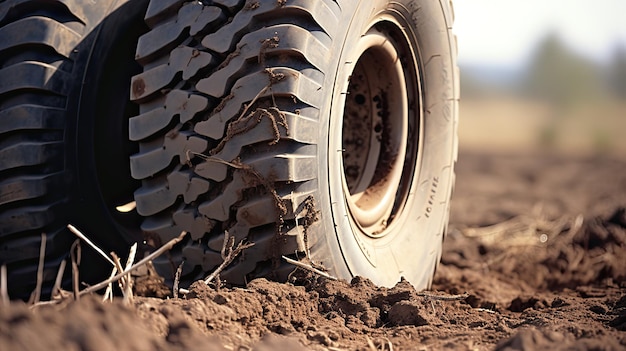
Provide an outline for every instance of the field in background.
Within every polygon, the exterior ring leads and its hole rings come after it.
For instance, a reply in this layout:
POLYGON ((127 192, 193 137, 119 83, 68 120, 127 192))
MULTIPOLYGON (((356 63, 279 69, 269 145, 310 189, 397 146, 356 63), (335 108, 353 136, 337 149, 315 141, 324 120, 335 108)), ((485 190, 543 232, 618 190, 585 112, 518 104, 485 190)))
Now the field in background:
POLYGON ((459 143, 461 150, 469 150, 499 152, 507 152, 540 151, 599 156, 626 157, 626 101, 614 99, 594 102, 584 101, 567 109, 560 109, 547 103, 510 94, 502 95, 496 93, 479 97, 462 98, 460 106, 459 143))
POLYGON ((595 62, 568 47, 555 33, 547 35, 538 45, 528 62, 522 67, 495 67, 487 65, 461 66, 460 149, 473 149, 493 151, 533 151, 600 156, 626 156, 626 47, 616 47, 612 56, 607 62, 595 62))

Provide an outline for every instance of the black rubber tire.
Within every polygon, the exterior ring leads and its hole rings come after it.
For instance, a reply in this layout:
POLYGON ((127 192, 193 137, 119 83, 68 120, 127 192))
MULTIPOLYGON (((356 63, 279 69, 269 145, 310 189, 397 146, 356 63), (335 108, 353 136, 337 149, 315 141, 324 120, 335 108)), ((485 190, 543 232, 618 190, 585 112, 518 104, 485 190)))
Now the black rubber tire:
POLYGON ((186 231, 191 234, 166 257, 155 263, 168 280, 183 260, 183 283, 203 277, 223 261, 224 247, 241 242, 255 243, 221 274, 222 279, 237 285, 259 276, 285 280, 294 267, 281 260, 282 255, 305 260, 342 279, 362 275, 381 285, 393 285, 403 276, 419 288, 428 287, 439 259, 447 223, 457 145, 458 76, 455 37, 451 34, 452 8, 448 0, 378 0, 346 1, 275 0, 151 1, 145 20, 152 30, 139 39, 136 57, 145 71, 132 79, 131 99, 141 105, 140 114, 130 119, 130 140, 140 142, 139 152, 131 157, 131 174, 143 184, 134 194, 138 213, 146 218, 141 227, 158 245, 186 231), (391 200, 363 194, 370 201, 380 200, 386 204, 373 225, 367 224, 367 216, 357 216, 359 202, 349 189, 344 163, 356 162, 357 174, 371 173, 367 181, 353 183, 375 193, 382 183, 391 200), (365 128, 375 162, 342 155, 351 147, 350 130, 359 128, 359 122, 351 117, 358 105, 367 105, 365 118, 372 128, 365 128), (359 91, 352 74, 377 77, 365 94, 349 94, 359 91), (379 61, 392 64, 393 69, 372 65, 379 61), (226 231, 232 239, 224 246, 226 231), (396 100, 403 108, 390 106, 396 100))
MULTIPOLYGON (((122 256, 128 251, 129 242, 142 239, 138 230, 140 218, 135 214, 124 216, 110 212, 114 205, 132 201, 132 193, 138 186, 129 175, 128 156, 136 151, 136 145, 127 142, 128 117, 139 110, 128 102, 130 77, 142 70, 133 57, 137 38, 148 29, 142 21, 147 1, 107 0, 94 1, 0 0, 0 263, 7 266, 9 294, 13 298, 27 298, 35 288, 42 232, 46 234, 45 264, 43 271, 43 295, 49 294, 62 261, 68 257, 71 245, 75 238, 65 227, 71 223, 81 229, 105 251, 115 251, 122 256)), ((83 245, 80 278, 84 283, 93 283, 109 273, 108 263, 95 255, 83 245)), ((65 273, 66 283, 71 275, 65 273)))

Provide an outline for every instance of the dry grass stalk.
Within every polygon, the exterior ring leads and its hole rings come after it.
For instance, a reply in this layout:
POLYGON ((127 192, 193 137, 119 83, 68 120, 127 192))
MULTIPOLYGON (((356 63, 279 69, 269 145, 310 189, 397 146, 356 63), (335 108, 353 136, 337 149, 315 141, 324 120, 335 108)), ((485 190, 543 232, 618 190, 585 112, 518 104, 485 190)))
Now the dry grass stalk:
POLYGON ((126 262, 125 269, 126 270, 130 269, 135 261, 138 244, 136 243, 134 243, 131 247, 129 251, 129 255, 126 262))
POLYGON ((229 235, 228 231, 225 231, 225 235, 224 242, 222 247, 221 254, 223 260, 222 264, 207 277, 204 281, 207 285, 214 280, 216 276, 224 270, 229 264, 233 262, 236 257, 243 251, 248 248, 254 246, 254 243, 248 243, 244 244, 243 241, 239 242, 233 250, 234 242, 234 237, 229 235))
MULTIPOLYGON (((110 254, 115 264, 116 270, 119 272, 124 272, 124 268, 122 266, 119 258, 115 252, 111 252, 110 254)), ((121 289, 123 290, 123 284, 125 280, 126 276, 123 276, 122 279, 119 280, 118 283, 121 289)))
POLYGON ((175 245, 181 241, 187 235, 187 231, 183 231, 178 237, 174 238, 129 268, 127 270, 117 274, 111 278, 80 291, 80 295, 83 295, 95 292, 105 287, 111 283, 117 281, 126 275, 138 268, 146 264, 170 249, 175 245))
MULTIPOLYGON (((130 273, 128 273, 119 280, 119 285, 123 295, 123 300, 126 305, 130 304, 133 300, 133 293, 132 289, 133 283, 132 277, 130 273)), ((129 254, 125 267, 122 267, 119 257, 112 251, 110 254, 116 265, 116 271, 123 272, 128 272, 134 261, 136 253, 137 245, 136 242, 131 248, 129 254)), ((107 291, 111 287, 111 283, 107 287, 107 291)))
POLYGON ((444 295, 434 294, 422 291, 417 293, 417 296, 424 297, 432 300, 447 301, 457 301, 464 300, 469 297, 469 294, 467 293, 456 295, 444 295))
POLYGON ((305 269, 319 275, 332 280, 338 280, 336 277, 332 276, 327 273, 317 269, 309 265, 302 263, 302 262, 291 259, 285 256, 281 257, 287 262, 298 267, 305 269))
POLYGON ((478 239, 484 244, 493 247, 499 247, 506 249, 512 246, 543 246, 551 239, 556 237, 569 227, 566 235, 571 236, 575 235, 581 228, 583 219, 582 214, 573 219, 567 216, 561 217, 555 220, 548 220, 543 216, 539 214, 534 216, 521 215, 500 223, 494 225, 476 228, 464 228, 460 230, 464 236, 478 239))
POLYGON ((132 266, 134 262, 137 250, 137 242, 131 246, 125 267, 125 272, 129 272, 126 277, 125 288, 124 300, 128 303, 132 302, 133 298, 133 281, 132 276, 129 271, 132 266))
MULTIPOLYGON (((108 300, 111 301, 113 301, 113 286, 111 282, 110 284, 108 284, 104 294, 102 302, 103 301, 104 302, 108 300)), ((114 266, 110 275, 109 278, 110 279, 116 275, 118 271, 117 269, 118 268, 114 266)))
MULTIPOLYGON (((124 274, 118 282, 121 291, 122 291, 124 303, 128 305, 133 300, 132 285, 132 279, 129 274, 124 274)), ((113 259, 116 264, 117 270, 121 272, 126 273, 126 272, 122 266, 119 258, 114 252, 110 252, 113 259)))
POLYGON ((71 260, 72 264, 72 277, 73 295, 75 300, 80 300, 79 279, 79 267, 81 252, 80 243, 80 239, 76 239, 72 245, 70 249, 71 260))
POLYGON ((10 304, 10 300, 8 295, 7 274, 7 268, 5 264, 3 264, 0 268, 0 297, 3 306, 7 306, 10 304))
POLYGON ((36 283, 36 287, 31 298, 31 304, 37 304, 40 300, 43 283, 43 273, 45 261, 46 238, 46 234, 42 232, 41 236, 41 240, 39 258, 38 266, 36 283))
POLYGON ((173 298, 178 298, 179 290, 180 278, 182 273, 182 269, 185 262, 184 258, 183 260, 177 268, 173 285, 173 289, 172 294, 173 292, 173 298))
POLYGON ((115 264, 112 259, 108 256, 98 247, 81 232, 71 224, 67 224, 67 228, 78 237, 84 241, 89 245, 97 252, 115 267, 115 264))
POLYGON ((62 298, 63 293, 62 290, 61 286, 64 273, 67 262, 66 260, 62 260, 57 273, 54 285, 52 290, 51 297, 54 298, 58 298, 56 297, 62 298))

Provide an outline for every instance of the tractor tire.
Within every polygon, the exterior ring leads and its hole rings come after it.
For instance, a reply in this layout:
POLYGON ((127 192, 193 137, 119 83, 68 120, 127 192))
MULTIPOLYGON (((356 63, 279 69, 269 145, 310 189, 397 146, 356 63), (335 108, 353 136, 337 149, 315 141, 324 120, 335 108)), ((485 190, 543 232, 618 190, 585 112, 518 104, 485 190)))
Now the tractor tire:
POLYGON ((450 33, 454 15, 449 0, 253 0, 151 1, 145 18, 150 30, 138 40, 136 56, 144 71, 131 79, 131 100, 140 105, 140 112, 129 120, 129 139, 139 144, 139 151, 130 158, 130 174, 142 184, 134 195, 137 213, 145 218, 140 229, 158 246, 186 231, 189 235, 166 256, 154 263, 169 281, 182 264, 181 282, 189 283, 216 269, 240 243, 252 244, 220 274, 222 281, 238 285, 257 277, 285 280, 294 269, 281 256, 302 260, 341 279, 363 276, 382 286, 392 286, 403 277, 419 288, 428 288, 441 254, 443 239, 446 231, 457 150, 458 70, 456 64, 456 38, 450 33))
MULTIPOLYGON (((132 201, 132 194, 139 184, 130 177, 128 157, 137 151, 136 145, 127 141, 129 117, 137 114, 138 108, 129 103, 130 78, 142 70, 134 59, 136 39, 148 29, 143 20, 148 1, 106 0, 91 1, 61 0, 0 0, 0 264, 6 266, 8 290, 11 298, 27 299, 35 289, 39 273, 42 297, 49 295, 63 261, 69 259, 70 247, 76 238, 65 227, 71 223, 80 229, 106 252, 115 251, 123 257, 132 241, 142 240, 138 229, 141 218, 134 213, 124 214, 114 209, 118 206, 132 201), (45 245, 43 270, 38 268, 43 238, 45 245)), ((80 276, 81 282, 94 283, 111 273, 109 264, 83 245, 80 276)), ((71 276, 66 268, 64 281, 66 289, 71 276)))

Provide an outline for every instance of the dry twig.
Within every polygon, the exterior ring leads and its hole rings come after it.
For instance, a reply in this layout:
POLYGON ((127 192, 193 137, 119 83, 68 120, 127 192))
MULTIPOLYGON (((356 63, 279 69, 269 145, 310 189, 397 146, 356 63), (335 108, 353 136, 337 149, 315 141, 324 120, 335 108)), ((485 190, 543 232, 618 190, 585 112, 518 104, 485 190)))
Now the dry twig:
POLYGON ((226 230, 225 235, 224 241, 221 252, 222 259, 224 260, 220 266, 211 273, 204 281, 207 285, 224 269, 231 263, 232 263, 237 256, 244 250, 254 246, 254 243, 248 243, 244 244, 243 241, 239 242, 233 250, 234 242, 234 237, 230 236, 226 230))
MULTIPOLYGON (((108 284, 104 294, 102 302, 103 301, 104 302, 108 300, 111 301, 113 300, 113 290, 112 283, 111 283, 109 284, 108 284)), ((110 275, 109 278, 110 279, 116 275, 117 271, 117 267, 115 266, 114 266, 110 275)))
POLYGON ((463 300, 469 297, 469 294, 467 293, 456 295, 442 295, 434 294, 421 291, 423 292, 417 292, 417 296, 423 297, 434 300, 445 301, 456 301, 463 300))
POLYGON ((79 300, 80 296, 79 283, 79 267, 81 254, 80 239, 76 239, 72 245, 70 249, 71 260, 72 264, 72 275, 73 295, 75 300, 79 300))
POLYGON ((173 298, 178 298, 179 290, 180 278, 182 273, 182 269, 185 262, 184 258, 180 264, 177 268, 175 275, 172 294, 173 292, 173 298))
POLYGON ((285 256, 281 257, 287 262, 300 268, 302 268, 312 272, 326 278, 333 280, 338 280, 336 277, 332 276, 327 273, 317 269, 309 265, 303 263, 299 261, 294 260, 285 256))
POLYGON ((109 262, 115 268, 115 264, 111 258, 109 257, 98 247, 81 232, 75 227, 73 225, 69 224, 68 223, 67 228, 78 237, 84 241, 109 262))
POLYGON ((41 295, 41 291, 43 284, 43 272, 45 261, 46 238, 46 234, 42 232, 41 237, 41 242, 40 247, 39 260, 37 274, 36 287, 31 298, 31 304, 35 304, 39 302, 41 295))
POLYGON ((8 297, 7 275, 7 268, 5 264, 3 264, 0 268, 0 296, 3 306, 8 306, 10 302, 9 295, 8 297))
MULTIPOLYGON (((133 292, 132 288, 133 284, 132 274, 128 273, 125 279, 125 295, 124 293, 125 302, 130 303, 133 299, 133 292)), ((125 272, 129 272, 129 270, 132 266, 134 262, 136 254, 137 248, 137 242, 131 246, 128 258, 125 267, 125 272)))
POLYGON ((51 297, 54 298, 58 297, 62 298, 63 293, 61 288, 62 282, 63 277, 67 262, 66 260, 62 260, 60 264, 56 277, 54 285, 52 290, 51 297))
POLYGON ((128 269, 104 281, 89 287, 81 291, 80 290, 80 295, 83 295, 97 291, 107 286, 107 285, 120 279, 127 274, 144 265, 155 258, 159 256, 165 252, 169 250, 175 245, 181 241, 187 235, 187 231, 183 231, 178 237, 174 238, 156 250, 152 253, 133 265, 128 269))
POLYGON ((118 282, 120 288, 123 296, 123 300, 125 304, 129 304, 133 300, 132 285, 132 279, 125 269, 122 266, 119 258, 114 252, 110 252, 113 259, 116 264, 117 271, 125 273, 118 282))

